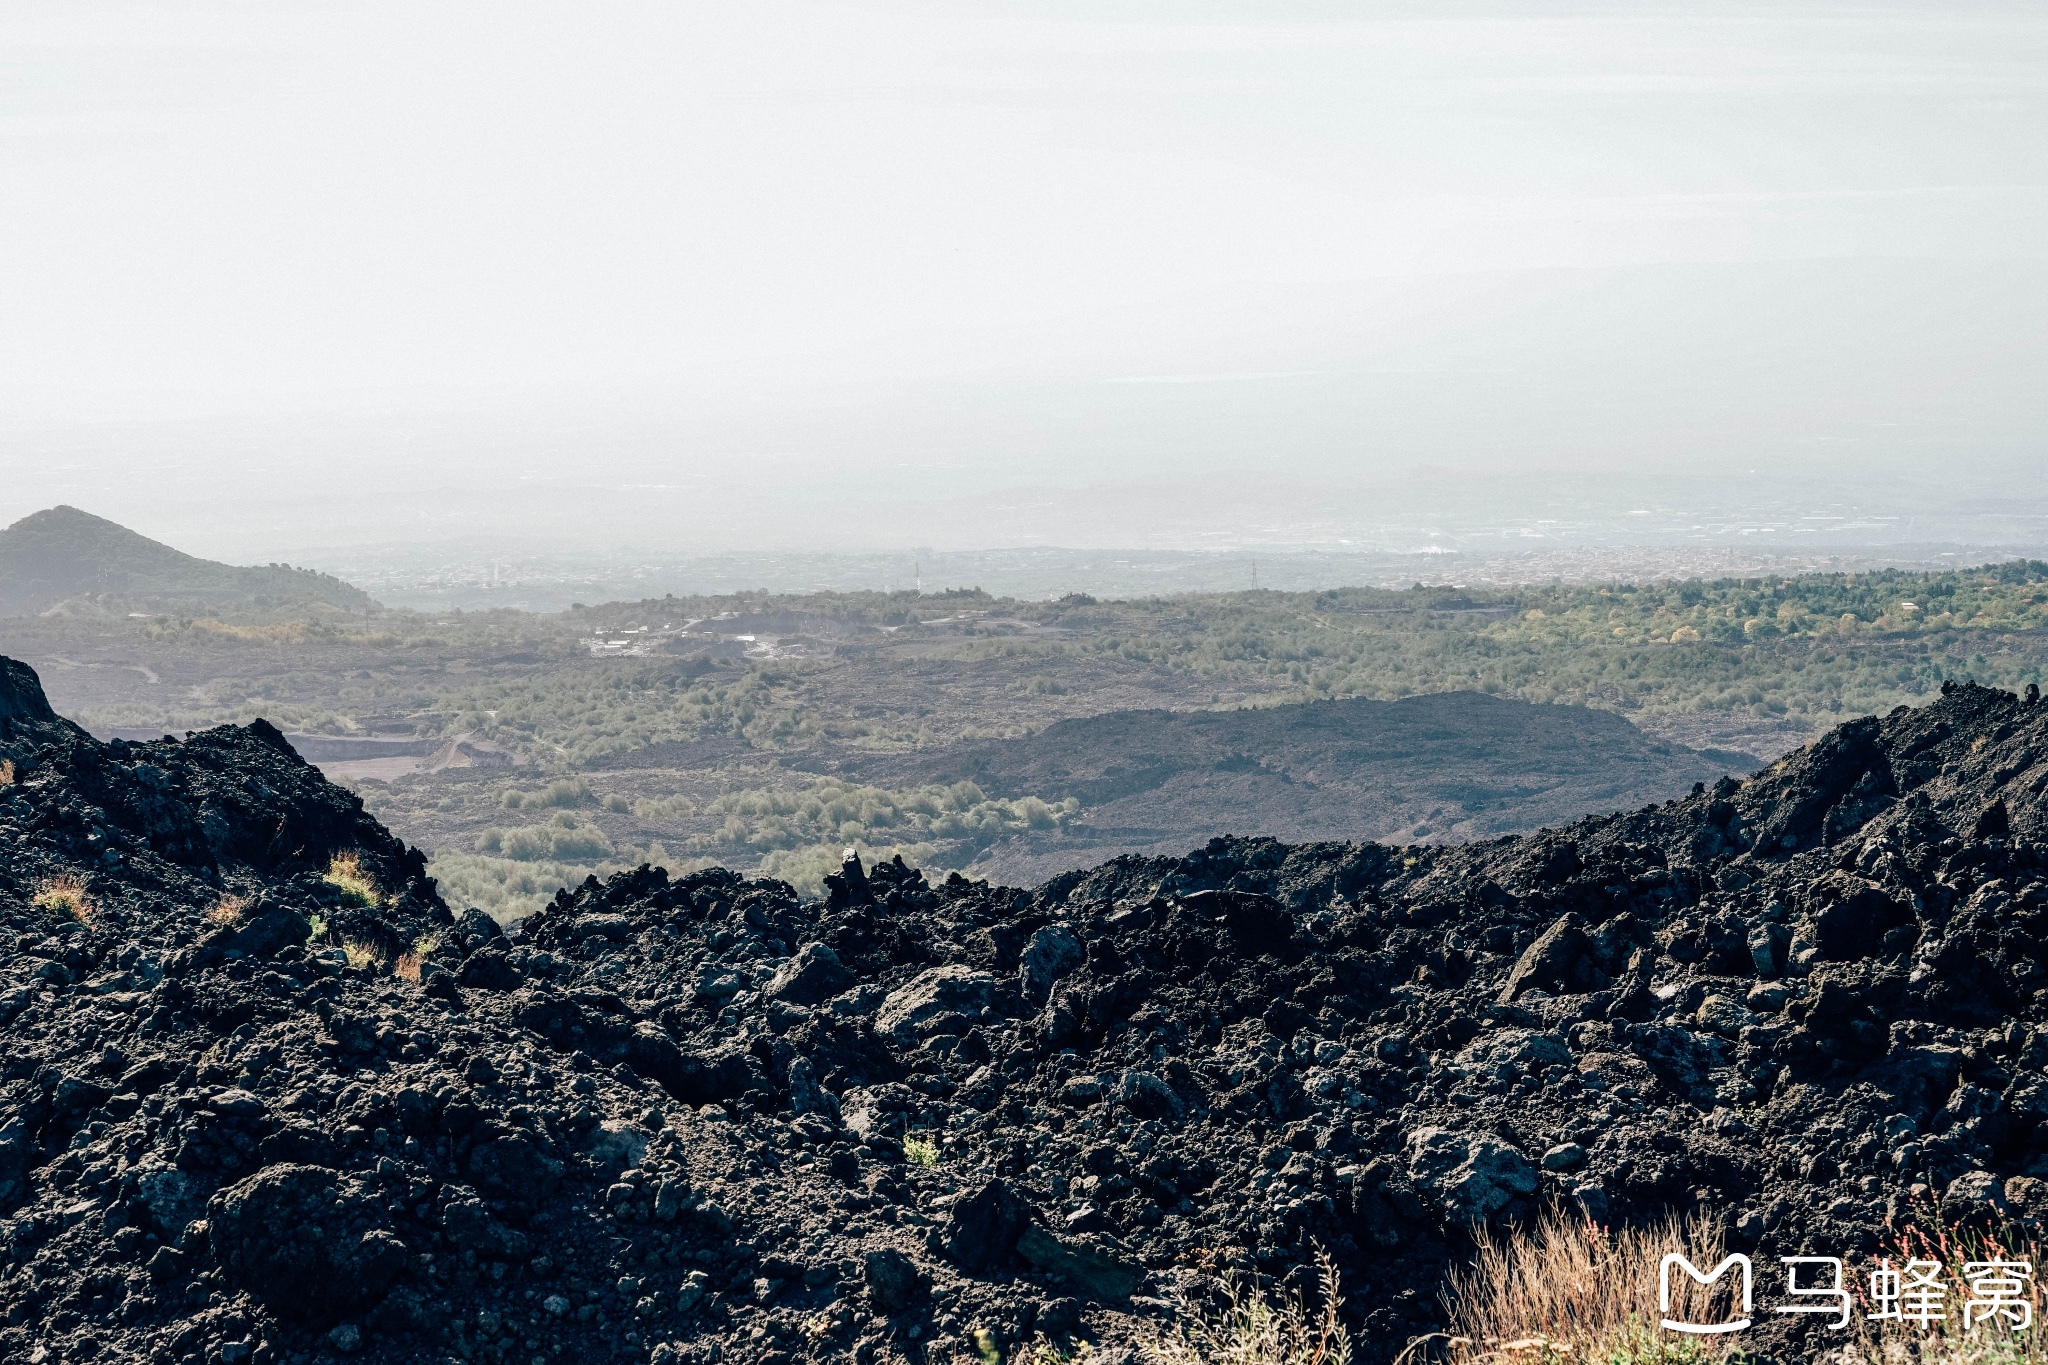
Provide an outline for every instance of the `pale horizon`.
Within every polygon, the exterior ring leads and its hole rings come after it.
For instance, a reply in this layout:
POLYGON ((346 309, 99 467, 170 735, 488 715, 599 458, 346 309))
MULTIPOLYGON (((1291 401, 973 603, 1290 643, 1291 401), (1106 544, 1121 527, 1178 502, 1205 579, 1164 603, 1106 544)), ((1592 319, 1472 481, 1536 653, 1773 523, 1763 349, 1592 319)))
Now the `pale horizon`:
POLYGON ((2048 405, 2039 381, 2048 273, 2048 16, 2027 6, 1297 7, 770 5, 718 11, 660 6, 181 6, 23 3, 0 18, 18 80, 0 114, 0 250, 31 267, 0 278, 0 523, 64 501, 204 555, 242 560, 475 539, 565 552, 619 544, 714 551, 1037 545, 1400 545, 1414 533, 1482 536, 1649 507, 1670 519, 1929 518, 1922 539, 2048 545, 2048 504, 2032 487, 2048 405))

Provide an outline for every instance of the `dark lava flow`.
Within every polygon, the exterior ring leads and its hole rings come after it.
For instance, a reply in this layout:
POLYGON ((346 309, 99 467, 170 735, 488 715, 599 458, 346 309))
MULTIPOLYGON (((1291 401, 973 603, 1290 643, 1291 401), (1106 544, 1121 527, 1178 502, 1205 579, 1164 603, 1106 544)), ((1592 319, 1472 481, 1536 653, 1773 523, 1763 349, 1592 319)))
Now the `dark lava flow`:
POLYGON ((52 714, 28 668, 0 665, 0 1112, 0 1361, 579 1361, 977 1360, 1038 1337, 1097 1339, 1104 1359, 1233 1267, 1301 1284, 1312 1243, 1336 1256, 1365 1360, 1383 1361, 1439 1320, 1438 1288, 1480 1221, 1504 1227, 1553 1203, 1615 1224, 1674 1209, 1725 1211, 1738 1247, 1865 1251, 1924 1195, 2030 1222, 2048 1213, 2048 873, 2048 708, 1999 691, 1953 686, 1930 706, 1852 722, 1747 780, 1531 836, 1450 848, 1219 840, 1184 859, 1123 859, 1025 891, 849 863, 823 904, 720 869, 678 878, 646 868, 566 893, 512 934, 440 903, 423 864, 261 722, 148 743, 100 742, 52 714), (367 906, 323 874, 350 854, 381 893, 367 906))

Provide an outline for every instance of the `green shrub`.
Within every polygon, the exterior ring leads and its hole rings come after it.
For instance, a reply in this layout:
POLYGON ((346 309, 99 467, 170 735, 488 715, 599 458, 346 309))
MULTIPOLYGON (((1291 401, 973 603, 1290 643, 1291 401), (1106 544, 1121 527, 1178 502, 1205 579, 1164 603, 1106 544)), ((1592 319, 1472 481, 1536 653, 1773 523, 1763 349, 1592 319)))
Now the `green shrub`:
POLYGON ((637 800, 631 803, 630 810, 635 817, 644 820, 661 820, 684 819, 695 815, 698 808, 694 802, 682 795, 673 795, 666 797, 637 800))
POLYGON ((608 858, 614 851, 614 846, 602 830, 561 812, 545 824, 506 829, 494 827, 485 830, 477 839, 476 852, 522 862, 590 862, 608 858))
POLYGON ((988 798, 972 781, 894 791, 826 778, 796 790, 755 789, 725 793, 704 807, 704 814, 727 817, 717 833, 693 841, 693 851, 794 850, 823 845, 868 843, 898 847, 943 841, 964 843, 969 855, 1005 836, 1026 829, 1050 829, 1080 814, 1079 802, 1071 798, 1056 804, 1031 796, 1015 799, 988 798))
POLYGON ((322 879, 337 889, 347 904, 363 908, 374 907, 381 903, 381 894, 373 878, 363 866, 359 854, 352 852, 334 855, 322 879))
POLYGON ((556 780, 535 791, 527 792, 509 788, 500 795, 499 804, 506 809, 532 809, 571 808, 594 804, 596 799, 585 780, 579 776, 556 780))
POLYGON ((452 908, 478 907, 504 924, 541 909, 562 887, 575 885, 598 870, 594 867, 518 860, 472 854, 444 853, 431 860, 426 871, 434 878, 445 902, 452 908))

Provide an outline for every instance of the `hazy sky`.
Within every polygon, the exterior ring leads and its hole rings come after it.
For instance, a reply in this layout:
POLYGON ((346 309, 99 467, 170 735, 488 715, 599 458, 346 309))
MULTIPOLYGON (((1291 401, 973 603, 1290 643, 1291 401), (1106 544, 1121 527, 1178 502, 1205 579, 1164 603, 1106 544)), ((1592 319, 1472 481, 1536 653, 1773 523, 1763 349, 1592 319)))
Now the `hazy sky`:
MULTIPOLYGON (((1100 510, 1105 488, 1371 488, 1422 465, 1474 470, 1606 470, 1642 476, 1789 468, 2039 470, 2048 295, 2048 5, 1142 3, 196 3, 9 0, 0 21, 0 521, 64 499, 212 552, 253 554, 412 535, 590 534, 550 514, 614 516, 632 533, 731 543, 1062 539, 1059 515, 1017 529, 1016 489, 1100 510)), ((1133 495, 1131 542, 1182 524, 1133 495)))

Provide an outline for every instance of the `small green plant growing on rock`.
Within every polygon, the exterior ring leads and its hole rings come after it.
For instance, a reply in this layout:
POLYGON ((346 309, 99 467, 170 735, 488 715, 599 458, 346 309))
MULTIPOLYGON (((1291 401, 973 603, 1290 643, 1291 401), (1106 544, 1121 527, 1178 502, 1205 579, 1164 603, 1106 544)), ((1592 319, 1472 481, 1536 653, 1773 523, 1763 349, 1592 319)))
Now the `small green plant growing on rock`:
POLYGON ((906 1160, 915 1165, 923 1167, 935 1167, 940 1164, 941 1156, 936 1142, 921 1136, 912 1136, 905 1139, 903 1147, 906 1160))
POLYGON ((44 881, 30 902, 37 908, 50 912, 67 916, 88 930, 96 926, 97 908, 89 897, 83 880, 76 875, 67 873, 44 881))
POLYGON ((309 941, 318 941, 326 938, 329 930, 328 922, 325 917, 316 913, 310 916, 308 920, 308 935, 309 941))
POLYGON ((374 944, 360 940, 345 940, 342 946, 347 965, 351 968, 360 969, 381 965, 383 958, 381 953, 374 944))
POLYGON ((338 889, 347 905, 364 908, 374 907, 381 902, 381 894, 373 878, 363 866, 359 854, 353 852, 334 855, 322 880, 338 889))

